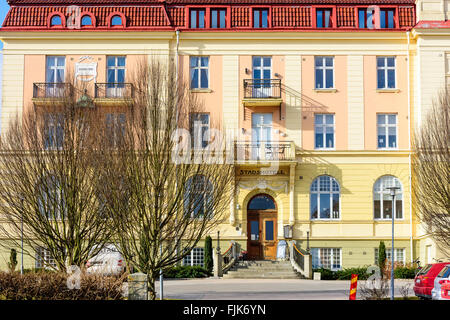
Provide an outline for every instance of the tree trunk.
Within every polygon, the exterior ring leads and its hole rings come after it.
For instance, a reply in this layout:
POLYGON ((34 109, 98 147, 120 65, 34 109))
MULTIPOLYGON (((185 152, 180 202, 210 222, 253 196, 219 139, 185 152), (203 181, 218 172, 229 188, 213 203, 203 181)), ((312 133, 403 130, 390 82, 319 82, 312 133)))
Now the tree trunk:
POLYGON ((154 275, 148 275, 148 296, 149 300, 156 300, 156 295, 155 278, 152 276, 154 275))

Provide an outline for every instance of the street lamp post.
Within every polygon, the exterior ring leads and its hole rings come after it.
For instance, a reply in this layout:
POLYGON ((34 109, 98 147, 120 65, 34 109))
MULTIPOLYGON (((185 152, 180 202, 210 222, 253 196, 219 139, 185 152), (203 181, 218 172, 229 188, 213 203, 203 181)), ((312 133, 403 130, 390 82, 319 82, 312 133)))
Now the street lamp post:
POLYGON ((396 212, 395 201, 396 190, 401 189, 398 187, 392 186, 394 187, 387 187, 386 189, 390 190, 390 192, 392 199, 391 215, 392 221, 392 240, 391 259, 391 300, 394 300, 394 221, 396 212))

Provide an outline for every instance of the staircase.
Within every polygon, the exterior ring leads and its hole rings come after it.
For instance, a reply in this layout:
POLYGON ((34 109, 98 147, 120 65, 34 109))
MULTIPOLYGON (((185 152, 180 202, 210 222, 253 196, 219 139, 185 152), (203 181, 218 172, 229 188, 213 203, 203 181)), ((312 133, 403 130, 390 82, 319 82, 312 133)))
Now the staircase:
POLYGON ((253 261, 240 261, 233 266, 227 273, 223 275, 223 278, 227 278, 254 279, 258 278, 273 279, 298 279, 305 278, 299 273, 295 272, 292 266, 290 261, 281 261, 259 260, 253 261))

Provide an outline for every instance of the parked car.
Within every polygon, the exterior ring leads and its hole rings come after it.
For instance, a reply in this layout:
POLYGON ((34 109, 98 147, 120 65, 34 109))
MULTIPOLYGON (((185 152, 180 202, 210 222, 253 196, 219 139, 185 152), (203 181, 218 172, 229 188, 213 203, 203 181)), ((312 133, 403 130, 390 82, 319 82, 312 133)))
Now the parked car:
POLYGON ((441 300, 450 300, 450 283, 443 283, 441 287, 441 300))
POLYGON ((447 263, 442 263, 428 264, 421 269, 417 274, 414 281, 414 292, 417 297, 424 299, 432 299, 431 291, 434 286, 434 281, 439 272, 448 264, 450 264, 449 262, 445 262, 447 263))
POLYGON ((88 273, 98 273, 104 275, 119 275, 125 272, 125 262, 122 256, 115 246, 111 244, 107 244, 97 255, 92 258, 88 260, 86 265, 88 273))
POLYGON ((435 279, 434 282, 434 287, 431 292, 433 301, 434 300, 445 300, 441 296, 441 289, 442 285, 449 283, 450 285, 450 264, 446 264, 438 274, 435 279))

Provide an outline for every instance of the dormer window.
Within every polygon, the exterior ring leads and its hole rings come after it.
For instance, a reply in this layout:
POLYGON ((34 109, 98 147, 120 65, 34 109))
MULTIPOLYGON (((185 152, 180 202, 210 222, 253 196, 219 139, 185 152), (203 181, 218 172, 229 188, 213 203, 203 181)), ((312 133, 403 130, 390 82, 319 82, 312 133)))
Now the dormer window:
POLYGON ((359 28, 364 28, 373 29, 375 24, 375 14, 374 9, 364 8, 366 9, 359 9, 358 12, 358 24, 359 28))
POLYGON ((380 28, 395 28, 395 9, 381 9, 380 12, 380 28))
POLYGON ((211 9, 211 28, 226 28, 226 9, 211 9))
POLYGON ((111 22, 111 26, 122 26, 123 24, 122 17, 121 17, 117 15, 116 15, 112 17, 111 22))
POLYGON ((268 28, 269 26, 268 19, 269 21, 269 10, 267 9, 254 9, 253 12, 253 27, 256 28, 268 28))
POLYGON ((332 9, 328 8, 326 9, 316 9, 316 24, 317 28, 329 28, 333 27, 332 18, 332 9))
POLYGON ((190 12, 190 28, 196 29, 197 28, 205 28, 205 19, 206 13, 205 9, 191 9, 190 12))
POLYGON ((49 24, 53 27, 54 26, 62 26, 62 20, 60 16, 59 15, 55 15, 51 18, 51 23, 49 24))
POLYGON ((81 21, 81 25, 82 27, 85 26, 92 26, 92 18, 88 15, 86 15, 82 17, 81 21))

